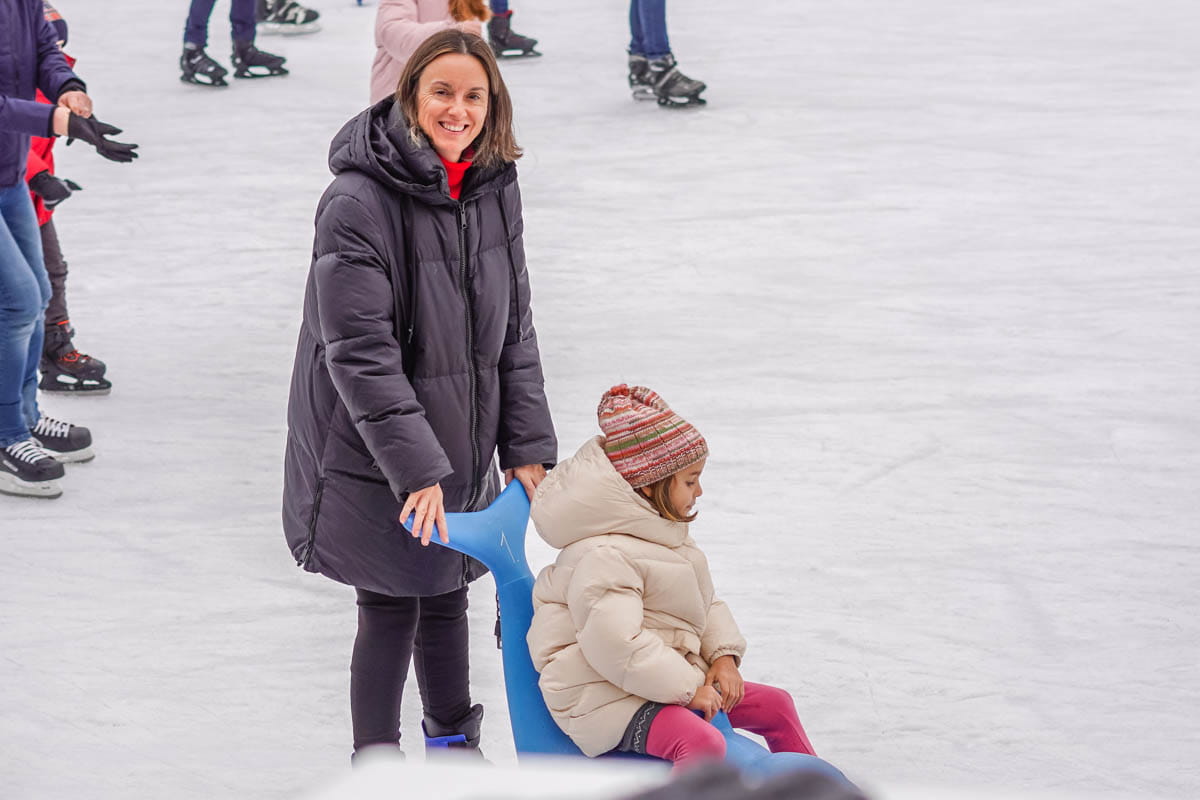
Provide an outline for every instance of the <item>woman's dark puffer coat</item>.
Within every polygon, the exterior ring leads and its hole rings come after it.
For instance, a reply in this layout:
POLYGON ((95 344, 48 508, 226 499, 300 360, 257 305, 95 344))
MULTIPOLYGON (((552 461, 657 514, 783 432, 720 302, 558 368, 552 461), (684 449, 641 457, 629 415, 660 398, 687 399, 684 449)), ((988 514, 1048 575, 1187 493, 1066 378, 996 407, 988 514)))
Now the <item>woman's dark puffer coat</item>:
POLYGON ((394 596, 425 596, 453 591, 485 571, 477 562, 438 545, 423 547, 401 527, 398 516, 407 493, 441 482, 447 512, 484 508, 500 490, 495 453, 501 469, 556 462, 557 447, 544 390, 523 250, 521 205, 515 166, 468 169, 459 202, 450 197, 445 170, 428 143, 413 144, 399 110, 389 97, 344 125, 331 145, 330 168, 336 176, 317 206, 315 240, 289 400, 283 517, 286 539, 297 562, 307 569, 354 586, 394 596))

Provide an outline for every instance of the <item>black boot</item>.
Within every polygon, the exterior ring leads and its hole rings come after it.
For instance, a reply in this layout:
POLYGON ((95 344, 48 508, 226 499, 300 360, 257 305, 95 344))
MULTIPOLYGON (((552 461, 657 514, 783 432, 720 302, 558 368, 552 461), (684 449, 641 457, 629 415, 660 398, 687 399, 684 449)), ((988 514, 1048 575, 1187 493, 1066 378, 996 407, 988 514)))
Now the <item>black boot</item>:
POLYGON ((105 377, 106 365, 100 360, 79 352, 73 344, 74 331, 67 321, 45 327, 45 336, 40 367, 42 377, 38 387, 44 391, 97 395, 104 395, 110 392, 112 385, 105 377))
POLYGON ((241 42, 235 41, 232 56, 235 78, 259 78, 288 75, 288 70, 283 66, 287 59, 283 57, 260 50, 251 42, 241 42))
POLYGON ((488 22, 488 40, 497 58, 537 57, 542 55, 535 48, 537 40, 514 32, 511 27, 512 10, 499 14, 494 15, 488 22))
POLYGON ((455 750, 483 758, 479 748, 481 733, 481 726, 484 710, 482 704, 476 704, 464 715, 452 723, 446 724, 428 714, 424 715, 422 727, 425 738, 427 752, 455 750))

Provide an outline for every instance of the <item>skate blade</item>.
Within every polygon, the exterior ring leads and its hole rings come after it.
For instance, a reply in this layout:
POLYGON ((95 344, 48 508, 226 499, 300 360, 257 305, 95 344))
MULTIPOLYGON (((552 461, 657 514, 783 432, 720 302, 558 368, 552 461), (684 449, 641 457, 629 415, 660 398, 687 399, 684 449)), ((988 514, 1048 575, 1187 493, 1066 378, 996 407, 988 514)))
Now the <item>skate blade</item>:
POLYGON ((651 89, 636 89, 632 91, 632 98, 637 101, 641 102, 648 101, 655 101, 658 99, 651 89))
POLYGON ((7 494, 12 496, 45 498, 49 499, 56 498, 62 495, 63 491, 59 480, 53 480, 41 482, 24 482, 17 479, 15 475, 0 472, 0 494, 7 494))
POLYGON ((210 80, 203 80, 198 77, 189 77, 185 75, 181 75, 180 80, 185 83, 209 88, 218 87, 226 87, 230 84, 222 78, 224 77, 210 80))
POLYGON ((99 396, 108 395, 111 391, 112 383, 105 379, 92 379, 82 380, 64 375, 58 375, 53 381, 45 377, 39 383, 40 390, 62 396, 73 396, 90 395, 99 396))
POLYGON ((256 71, 266 69, 261 67, 256 68, 252 67, 244 70, 235 71, 234 77, 240 79, 259 79, 280 76, 285 76, 290 73, 286 68, 280 67, 274 70, 256 71))
POLYGON ((508 61, 515 61, 542 57, 542 53, 536 50, 523 51, 519 50, 507 51, 497 54, 497 58, 508 61))
POLYGON ((322 29, 319 22, 315 21, 310 23, 296 24, 261 22, 257 23, 256 31, 258 35, 272 35, 293 36, 311 34, 318 32, 322 29))
POLYGON ((76 451, 65 452, 61 452, 43 448, 55 460, 62 464, 77 463, 85 463, 95 459, 95 454, 90 446, 76 451))
POLYGON ((699 108, 705 106, 708 102, 703 98, 695 97, 697 98, 676 99, 672 98, 659 98, 658 103, 660 107, 676 110, 699 108))

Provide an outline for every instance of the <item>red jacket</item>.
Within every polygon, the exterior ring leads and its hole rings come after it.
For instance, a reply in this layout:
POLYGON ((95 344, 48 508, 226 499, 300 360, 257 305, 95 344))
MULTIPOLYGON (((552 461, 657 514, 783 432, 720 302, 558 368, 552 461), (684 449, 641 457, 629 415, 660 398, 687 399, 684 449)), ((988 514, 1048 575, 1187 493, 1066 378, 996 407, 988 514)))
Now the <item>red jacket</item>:
MULTIPOLYGON (((27 183, 37 174, 47 170, 54 175, 54 166, 53 149, 56 137, 31 137, 30 149, 27 160, 27 166, 25 179, 27 183)), ((46 209, 42 200, 36 193, 31 192, 37 215, 39 227, 51 219, 53 211, 46 209)), ((51 103, 39 89, 36 94, 36 101, 43 103, 51 103)), ((77 63, 75 59, 63 53, 69 66, 73 67, 77 63)))

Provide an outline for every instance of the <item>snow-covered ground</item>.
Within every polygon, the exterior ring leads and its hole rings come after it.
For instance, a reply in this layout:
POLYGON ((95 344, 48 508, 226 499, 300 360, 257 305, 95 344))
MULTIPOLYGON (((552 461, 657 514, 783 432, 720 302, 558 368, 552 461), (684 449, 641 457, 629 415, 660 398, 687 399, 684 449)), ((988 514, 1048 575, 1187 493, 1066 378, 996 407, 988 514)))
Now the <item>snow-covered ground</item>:
MULTIPOLYGON (((684 71, 709 83, 707 109, 674 114, 627 98, 625 3, 517 0, 517 29, 540 38, 544 59, 503 67, 516 102, 528 252, 549 391, 565 456, 595 430, 594 403, 612 382, 647 382, 704 431, 712 447, 700 520, 692 528, 750 642, 745 676, 791 689, 819 751, 866 785, 972 787, 1179 799, 1200 796, 1200 157, 1198 6, 1190 0, 1008 0, 672 2, 671 39, 684 71)), ((93 427, 99 458, 69 469, 65 496, 53 502, 0 497, 0 795, 7 797, 292 797, 343 777, 349 759, 348 662, 355 621, 352 591, 294 567, 278 520, 285 403, 316 202, 328 179, 325 157, 330 136, 366 103, 374 9, 343 0, 311 0, 326 25, 319 35, 259 43, 288 57, 292 76, 211 91, 180 84, 175 66, 186 2, 57 0, 99 116, 142 145, 136 165, 110 165, 78 145, 59 148, 61 172, 87 187, 59 210, 78 344, 107 361, 116 388, 108 399, 45 399, 48 412, 93 427)), ((494 762, 513 764, 486 578, 472 593, 474 690, 488 710, 484 747, 494 762)), ((215 11, 211 53, 228 63, 226 1, 215 11)), ((410 759, 419 760, 417 702, 403 712, 410 759)), ((552 556, 538 541, 530 556, 537 567, 552 556)))

